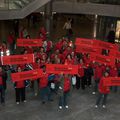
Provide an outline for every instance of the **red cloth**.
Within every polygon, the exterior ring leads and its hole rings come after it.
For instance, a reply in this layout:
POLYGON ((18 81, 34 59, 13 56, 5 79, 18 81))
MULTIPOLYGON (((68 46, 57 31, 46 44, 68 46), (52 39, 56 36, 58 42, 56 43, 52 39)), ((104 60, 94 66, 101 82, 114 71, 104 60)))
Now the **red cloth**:
POLYGON ((39 85, 40 88, 43 88, 48 86, 48 74, 47 73, 43 73, 43 75, 40 80, 39 85))
POLYGON ((117 68, 113 67, 115 68, 111 68, 110 71, 110 76, 113 77, 117 77, 118 75, 118 73, 117 68))
POLYGON ((100 80, 103 75, 103 71, 101 66, 96 66, 94 73, 94 78, 95 80, 99 78, 100 80))
POLYGON ((82 65, 80 63, 78 66, 78 73, 80 76, 81 77, 85 76, 84 75, 84 69, 82 65))
POLYGON ((24 88, 25 86, 25 82, 23 81, 18 81, 20 82, 16 82, 16 88, 24 88))
POLYGON ((64 81, 64 92, 66 92, 70 90, 70 82, 69 78, 65 78, 64 81))
POLYGON ((103 81, 104 81, 104 77, 102 78, 101 79, 99 85, 99 92, 103 94, 107 94, 111 92, 110 91, 109 87, 104 86, 103 81))
POLYGON ((37 63, 32 63, 33 69, 39 69, 40 67, 41 66, 37 63))

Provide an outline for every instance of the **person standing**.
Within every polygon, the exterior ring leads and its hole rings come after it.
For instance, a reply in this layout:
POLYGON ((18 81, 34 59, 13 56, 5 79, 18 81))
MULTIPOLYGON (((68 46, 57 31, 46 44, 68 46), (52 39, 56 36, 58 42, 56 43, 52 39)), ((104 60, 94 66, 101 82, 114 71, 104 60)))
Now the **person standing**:
POLYGON ((6 82, 7 76, 3 71, 2 66, 0 66, 0 88, 1 98, 0 96, 1 100, 1 104, 5 104, 5 96, 6 82))
POLYGON ((71 80, 69 75, 67 74, 61 77, 61 79, 59 89, 60 91, 59 92, 61 93, 59 99, 59 109, 62 109, 63 107, 64 106, 67 110, 68 108, 68 96, 70 91, 71 85, 70 80, 71 80))
MULTIPOLYGON (((21 101, 25 103, 26 101, 25 87, 26 82, 24 81, 19 81, 15 82, 15 88, 16 100, 16 104, 20 104, 21 101)), ((21 67, 18 67, 17 70, 17 72, 22 72, 22 71, 21 67)))
POLYGON ((110 88, 106 86, 104 86, 104 81, 105 79, 103 78, 107 78, 109 75, 108 71, 107 73, 106 71, 104 74, 104 77, 101 78, 99 85, 99 93, 96 103, 95 108, 98 108, 98 104, 99 106, 101 99, 102 101, 102 107, 105 108, 106 108, 106 103, 107 97, 110 92, 110 88), (102 99, 103 97, 103 101, 102 99))
POLYGON ((66 31, 66 35, 70 41, 70 37, 71 38, 73 34, 72 27, 72 19, 70 18, 68 18, 67 23, 66 21, 63 27, 63 29, 67 30, 66 31))

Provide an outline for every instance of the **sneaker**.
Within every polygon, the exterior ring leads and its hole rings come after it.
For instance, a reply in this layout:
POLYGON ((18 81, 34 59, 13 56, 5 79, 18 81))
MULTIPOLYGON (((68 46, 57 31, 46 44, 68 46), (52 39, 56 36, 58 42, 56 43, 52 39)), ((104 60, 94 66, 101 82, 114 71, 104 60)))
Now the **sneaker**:
POLYGON ((92 92, 93 95, 97 94, 95 93, 97 92, 92 92))
POLYGON ((68 106, 66 104, 65 108, 68 109, 68 106))
POLYGON ((95 105, 95 108, 98 108, 98 105, 95 105))
POLYGON ((37 96, 39 94, 35 93, 34 95, 37 96))
POLYGON ((18 105, 21 103, 17 102, 15 103, 18 105))
POLYGON ((101 107, 106 108, 106 105, 104 105, 101 107))
POLYGON ((28 101, 24 100, 23 102, 26 103, 28 101))
POLYGON ((62 106, 59 106, 59 109, 62 109, 62 106))

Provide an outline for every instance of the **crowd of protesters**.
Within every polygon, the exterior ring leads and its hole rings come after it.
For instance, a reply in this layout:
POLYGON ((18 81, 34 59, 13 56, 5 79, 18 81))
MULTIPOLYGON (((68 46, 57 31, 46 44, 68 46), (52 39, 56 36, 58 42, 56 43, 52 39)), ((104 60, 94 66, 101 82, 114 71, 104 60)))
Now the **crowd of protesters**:
MULTIPOLYGON (((35 63, 21 65, 7 66, 0 66, 0 83, 1 103, 5 105, 5 91, 7 88, 6 81, 8 76, 7 75, 7 70, 9 70, 13 73, 37 69, 41 68, 43 71, 43 76, 39 79, 37 79, 33 81, 28 80, 16 82, 14 84, 16 99, 16 104, 20 104, 20 102, 26 102, 26 88, 29 87, 33 90, 35 96, 39 95, 40 93, 42 105, 43 104, 44 104, 48 101, 53 101, 53 94, 55 95, 59 95, 58 106, 61 110, 64 106, 67 110, 68 108, 68 100, 69 94, 71 91, 71 89, 84 90, 88 88, 93 90, 92 94, 98 94, 98 97, 96 101, 95 107, 97 108, 99 106, 101 99, 102 101, 102 107, 104 108, 106 107, 106 103, 107 97, 110 92, 111 89, 117 92, 117 87, 115 86, 110 89, 109 87, 105 87, 103 84, 103 78, 111 76, 114 77, 120 76, 120 61, 118 60, 116 61, 116 65, 114 66, 108 66, 104 64, 98 63, 90 60, 90 55, 88 54, 80 53, 76 53, 74 44, 71 40, 70 42, 70 37, 64 37, 60 39, 55 43, 47 39, 47 32, 43 26, 39 31, 39 35, 35 38, 41 38, 43 42, 43 46, 38 48, 30 47, 25 47, 21 49, 20 54, 34 54, 35 62, 35 63), (46 71, 46 64, 50 64, 57 64, 74 65, 78 65, 78 74, 76 75, 64 74, 65 73, 55 74, 48 74, 46 71)), ((8 43, 10 44, 2 44, 0 50, 1 48, 2 55, 7 55, 6 51, 9 49, 11 52, 14 48, 14 37, 11 33, 8 38, 8 43)), ((25 29, 21 31, 20 30, 19 37, 21 38, 25 38, 29 40, 30 36, 25 29)), ((67 35, 69 36, 69 30, 67 30, 67 35)))

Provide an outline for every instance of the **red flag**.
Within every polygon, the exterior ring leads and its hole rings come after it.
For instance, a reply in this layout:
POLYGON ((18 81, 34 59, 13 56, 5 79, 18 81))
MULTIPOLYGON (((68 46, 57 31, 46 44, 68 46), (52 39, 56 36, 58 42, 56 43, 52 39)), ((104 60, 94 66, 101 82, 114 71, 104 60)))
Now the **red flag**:
POLYGON ((24 55, 17 55, 5 56, 1 56, 1 59, 2 65, 8 65, 21 64, 33 63, 34 61, 34 54, 26 54, 24 55))
POLYGON ((30 46, 35 47, 41 47, 42 45, 42 40, 40 39, 17 39, 17 46, 22 47, 26 47, 30 46))
POLYGON ((67 74, 78 74, 78 65, 71 65, 57 64, 48 64, 47 63, 46 68, 47 73, 62 74, 60 73, 67 74))
POLYGON ((120 77, 106 77, 108 78, 104 78, 103 82, 104 86, 120 86, 120 77))
POLYGON ((43 73, 44 72, 40 69, 35 69, 37 70, 32 70, 23 72, 13 73, 11 75, 13 83, 14 82, 26 80, 32 80, 30 79, 34 80, 41 77, 43 73))

